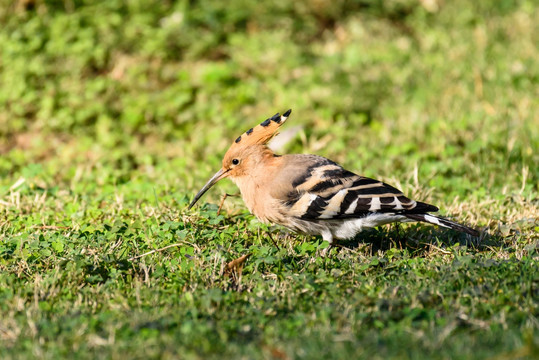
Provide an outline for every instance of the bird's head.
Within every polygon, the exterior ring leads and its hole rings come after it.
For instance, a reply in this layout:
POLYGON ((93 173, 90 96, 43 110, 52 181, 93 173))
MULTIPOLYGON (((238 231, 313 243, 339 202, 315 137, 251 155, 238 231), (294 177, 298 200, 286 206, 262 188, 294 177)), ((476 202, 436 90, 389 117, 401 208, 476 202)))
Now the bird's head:
POLYGON ((288 109, 283 115, 277 114, 267 119, 255 127, 250 129, 236 139, 224 156, 221 169, 211 177, 203 187, 195 196, 193 200, 189 205, 189 209, 201 198, 204 193, 220 180, 227 177, 234 179, 245 175, 247 171, 257 165, 259 157, 263 150, 267 149, 266 145, 278 132, 279 127, 283 125, 292 111, 288 109))

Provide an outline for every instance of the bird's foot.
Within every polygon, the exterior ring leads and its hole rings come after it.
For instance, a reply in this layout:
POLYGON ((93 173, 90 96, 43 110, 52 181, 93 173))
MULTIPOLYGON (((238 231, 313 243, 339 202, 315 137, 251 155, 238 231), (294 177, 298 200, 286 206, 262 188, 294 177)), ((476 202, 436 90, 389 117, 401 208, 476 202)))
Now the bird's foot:
POLYGON ((353 252, 355 251, 345 246, 335 242, 331 243, 330 242, 329 246, 320 251, 320 255, 321 257, 325 257, 329 254, 332 249, 343 249, 347 251, 353 252))
POLYGON ((329 252, 332 247, 332 245, 329 245, 329 246, 325 248, 320 251, 320 255, 321 257, 325 257, 327 256, 329 252))
POLYGON ((321 250, 320 255, 321 257, 325 257, 329 255, 330 251, 334 248, 338 247, 342 247, 342 246, 336 243, 332 242, 330 242, 328 246, 325 248, 321 250))

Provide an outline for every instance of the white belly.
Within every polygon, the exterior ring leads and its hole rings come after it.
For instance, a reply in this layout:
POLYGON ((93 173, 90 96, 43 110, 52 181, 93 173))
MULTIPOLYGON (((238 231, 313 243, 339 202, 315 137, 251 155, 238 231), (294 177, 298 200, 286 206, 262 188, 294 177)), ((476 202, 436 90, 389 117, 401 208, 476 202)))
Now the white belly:
POLYGON ((370 228, 394 222, 405 222, 410 220, 401 215, 378 213, 380 214, 374 214, 361 218, 345 220, 338 222, 332 222, 328 227, 334 238, 339 239, 346 239, 353 238, 354 236, 365 228, 370 228))

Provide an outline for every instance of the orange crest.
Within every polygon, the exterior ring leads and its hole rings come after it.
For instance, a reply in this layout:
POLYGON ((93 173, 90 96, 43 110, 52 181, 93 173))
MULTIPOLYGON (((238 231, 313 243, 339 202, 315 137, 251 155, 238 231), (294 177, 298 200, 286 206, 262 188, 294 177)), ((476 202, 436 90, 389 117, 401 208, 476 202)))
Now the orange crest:
POLYGON ((283 125, 291 113, 291 108, 282 115, 278 113, 264 121, 255 127, 250 129, 236 139, 229 149, 229 152, 239 148, 247 147, 253 145, 264 145, 268 143, 271 138, 277 135, 279 127, 283 125))

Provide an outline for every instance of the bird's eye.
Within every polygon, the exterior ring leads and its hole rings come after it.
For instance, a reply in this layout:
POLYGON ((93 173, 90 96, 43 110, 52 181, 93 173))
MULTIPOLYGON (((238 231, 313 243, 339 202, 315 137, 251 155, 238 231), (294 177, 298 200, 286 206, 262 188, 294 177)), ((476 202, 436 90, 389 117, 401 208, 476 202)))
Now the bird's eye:
POLYGON ((240 163, 239 159, 233 159, 232 162, 233 165, 238 165, 240 163))

